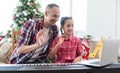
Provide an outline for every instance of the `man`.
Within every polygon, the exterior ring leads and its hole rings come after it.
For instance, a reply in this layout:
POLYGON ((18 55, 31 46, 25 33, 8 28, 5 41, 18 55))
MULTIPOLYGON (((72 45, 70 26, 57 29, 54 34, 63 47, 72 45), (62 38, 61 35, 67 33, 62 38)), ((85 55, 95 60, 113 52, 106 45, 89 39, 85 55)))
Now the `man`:
POLYGON ((11 58, 10 59, 9 63, 14 64, 32 63, 44 63, 47 59, 48 54, 49 50, 49 46, 50 46, 52 41, 58 34, 58 30, 56 25, 54 24, 58 21, 60 14, 59 6, 55 4, 48 4, 45 10, 44 17, 42 19, 31 21, 26 22, 23 27, 22 29, 20 38, 17 46, 12 54, 11 58))

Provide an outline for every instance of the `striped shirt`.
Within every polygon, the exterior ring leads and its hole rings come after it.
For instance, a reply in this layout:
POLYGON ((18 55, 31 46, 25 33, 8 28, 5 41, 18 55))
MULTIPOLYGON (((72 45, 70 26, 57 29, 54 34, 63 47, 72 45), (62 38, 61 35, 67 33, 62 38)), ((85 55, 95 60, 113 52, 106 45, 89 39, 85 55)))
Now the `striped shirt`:
MULTIPOLYGON (((29 21, 24 24, 22 29, 21 32, 20 38, 17 46, 13 52, 9 61, 9 63, 14 64, 20 64, 21 62, 21 64, 26 62, 32 57, 36 50, 36 49, 30 52, 31 53, 26 53, 18 54, 18 50, 20 46, 25 45, 31 45, 36 43, 36 37, 37 33, 41 30, 39 29, 43 29, 43 23, 44 19, 38 19, 40 20, 29 21)), ((40 55, 39 59, 44 62, 47 57, 49 50, 49 46, 50 46, 52 41, 58 34, 58 30, 56 25, 55 24, 51 26, 50 25, 49 32, 50 36, 50 40, 49 40, 47 45, 46 43, 45 49, 42 50, 42 52, 40 52, 39 57, 40 55)))
POLYGON ((28 60, 28 62, 32 62, 37 59, 39 59, 39 53, 44 51, 40 51, 44 48, 45 50, 44 46, 45 47, 49 40, 50 39, 49 34, 49 28, 47 28, 43 27, 43 32, 44 38, 43 39, 44 41, 40 48, 37 48, 35 52, 32 57, 28 60))

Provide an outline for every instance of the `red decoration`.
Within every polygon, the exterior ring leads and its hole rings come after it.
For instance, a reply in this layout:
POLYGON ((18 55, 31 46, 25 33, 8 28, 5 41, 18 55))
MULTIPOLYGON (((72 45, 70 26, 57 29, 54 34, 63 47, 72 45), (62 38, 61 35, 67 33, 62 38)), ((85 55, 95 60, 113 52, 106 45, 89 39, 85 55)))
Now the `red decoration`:
POLYGON ((24 20, 23 19, 20 23, 20 24, 24 24, 24 20))
POLYGON ((88 60, 89 58, 90 45, 90 41, 85 38, 84 38, 82 42, 83 49, 83 53, 82 56, 84 60, 88 60))
POLYGON ((32 19, 34 20, 35 18, 33 15, 32 19))
POLYGON ((14 16, 13 19, 14 21, 16 18, 16 16, 14 16))
POLYGON ((0 37, 0 42, 3 38, 0 37))
POLYGON ((34 6, 34 3, 30 2, 29 6, 34 6))

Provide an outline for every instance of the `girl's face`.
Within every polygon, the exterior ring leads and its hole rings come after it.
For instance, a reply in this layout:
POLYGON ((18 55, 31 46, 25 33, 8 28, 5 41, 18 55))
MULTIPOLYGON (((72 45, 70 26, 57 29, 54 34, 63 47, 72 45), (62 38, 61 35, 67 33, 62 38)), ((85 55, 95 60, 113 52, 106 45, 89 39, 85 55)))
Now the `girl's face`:
POLYGON ((73 28, 74 24, 72 19, 68 19, 65 21, 65 25, 64 23, 63 28, 64 34, 71 35, 73 34, 73 28))

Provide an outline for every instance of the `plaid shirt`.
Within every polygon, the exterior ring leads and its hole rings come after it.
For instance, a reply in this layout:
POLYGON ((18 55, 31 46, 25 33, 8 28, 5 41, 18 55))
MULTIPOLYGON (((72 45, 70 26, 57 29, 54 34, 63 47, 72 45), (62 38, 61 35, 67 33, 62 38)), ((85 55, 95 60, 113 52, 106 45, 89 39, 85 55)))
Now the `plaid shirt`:
MULTIPOLYGON (((59 63, 72 63, 74 59, 78 56, 82 54, 83 50, 82 48, 82 44, 80 40, 80 39, 77 38, 72 35, 69 39, 65 39, 58 49, 57 52, 56 56, 57 54, 57 58, 56 62, 59 63)), ((60 38, 56 37, 52 44, 51 48, 49 49, 52 50, 54 46, 55 46, 59 39, 60 38)))
MULTIPOLYGON (((32 56, 34 54, 35 50, 34 50, 29 53, 18 54, 18 50, 21 45, 31 45, 36 43, 36 37, 37 33, 41 30, 39 29, 43 29, 43 23, 44 19, 39 20, 29 21, 25 23, 22 29, 20 38, 17 46, 11 56, 9 63, 13 64, 17 63, 15 64, 24 63, 29 60, 32 56)), ((58 34, 58 30, 56 25, 55 24, 51 26, 49 32, 50 36, 49 45, 47 47, 47 49, 45 50, 46 51, 39 54, 40 58, 38 59, 42 60, 45 60, 47 57, 49 49, 49 46, 50 46, 52 41, 58 34)))

